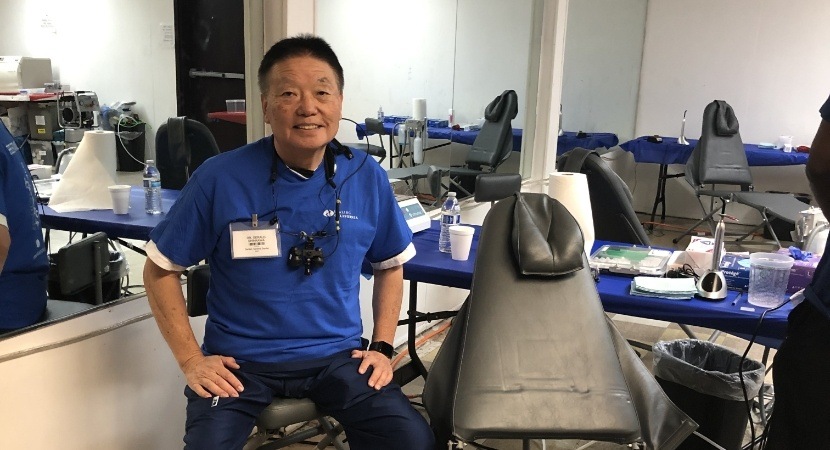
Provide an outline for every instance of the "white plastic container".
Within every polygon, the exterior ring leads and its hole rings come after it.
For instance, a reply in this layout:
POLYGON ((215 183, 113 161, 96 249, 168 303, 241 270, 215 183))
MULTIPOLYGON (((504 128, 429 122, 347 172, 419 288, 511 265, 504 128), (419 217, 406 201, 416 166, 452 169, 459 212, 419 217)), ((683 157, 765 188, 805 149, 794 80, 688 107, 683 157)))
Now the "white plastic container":
POLYGON ((773 308, 778 306, 786 300, 785 293, 787 287, 790 271, 793 265, 794 261, 791 257, 776 253, 759 253, 750 254, 750 274, 748 294, 748 303, 765 308, 773 308))

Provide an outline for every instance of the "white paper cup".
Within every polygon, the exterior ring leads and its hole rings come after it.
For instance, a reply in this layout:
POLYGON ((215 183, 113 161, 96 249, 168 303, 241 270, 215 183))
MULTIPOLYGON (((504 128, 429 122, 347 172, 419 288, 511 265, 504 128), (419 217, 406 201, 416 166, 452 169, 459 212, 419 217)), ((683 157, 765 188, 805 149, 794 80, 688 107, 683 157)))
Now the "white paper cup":
POLYGON ((111 195, 114 213, 119 215, 128 214, 129 210, 131 185, 113 185, 108 187, 109 191, 111 195))
POLYGON ((466 261, 468 259, 475 229, 471 226, 459 225, 449 226, 449 228, 452 260, 466 261))

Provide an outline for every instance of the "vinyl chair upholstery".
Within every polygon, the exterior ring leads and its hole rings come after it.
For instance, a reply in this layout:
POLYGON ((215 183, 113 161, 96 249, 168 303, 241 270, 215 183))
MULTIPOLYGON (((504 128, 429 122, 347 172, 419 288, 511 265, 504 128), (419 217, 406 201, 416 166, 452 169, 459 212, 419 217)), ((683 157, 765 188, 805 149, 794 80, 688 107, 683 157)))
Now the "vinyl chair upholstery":
POLYGON ((220 153, 218 146, 209 129, 203 123, 184 117, 173 117, 159 127, 155 137, 156 153, 156 161, 161 177, 161 188, 181 190, 194 171, 207 159, 220 153))
POLYGON ((522 179, 520 174, 498 173, 489 173, 476 175, 474 200, 477 202, 484 202, 488 201, 492 203, 499 200, 509 197, 521 190, 521 185, 522 179))
POLYGON ((374 118, 366 118, 364 122, 364 134, 366 139, 366 143, 349 143, 343 144, 349 147, 366 152, 370 155, 379 158, 378 162, 381 163, 385 160, 387 153, 383 143, 383 135, 388 135, 384 127, 382 121, 374 118), (369 134, 376 134, 379 138, 380 146, 374 145, 369 143, 369 134))
POLYGON ((745 238, 758 228, 766 227, 779 247, 780 242, 773 229, 769 220, 771 216, 793 225, 798 220, 800 212, 809 207, 790 194, 758 192, 753 191, 752 177, 739 131, 739 123, 731 106, 723 100, 715 100, 704 108, 701 137, 686 164, 685 179, 692 186, 705 216, 675 240, 675 244, 684 236, 691 233, 701 223, 708 222, 714 234, 715 224, 713 216, 719 212, 724 212, 727 204, 731 202, 745 205, 757 210, 762 218, 762 222, 738 240, 745 238), (702 196, 719 199, 720 207, 707 209, 701 200, 702 196), (716 189, 718 185, 725 186, 725 189, 716 189))
POLYGON ((428 178, 431 193, 436 199, 440 199, 448 188, 442 184, 442 178, 449 177, 449 184, 454 186, 467 196, 474 195, 459 182, 464 177, 474 177, 480 174, 495 172, 502 163, 507 160, 513 150, 512 129, 512 121, 518 113, 518 96, 514 90, 506 90, 487 105, 485 109, 485 121, 465 158, 465 164, 460 167, 447 167, 418 165, 414 167, 391 169, 386 172, 390 179, 414 180, 428 178))
MULTIPOLYGON (((348 446, 341 440, 342 428, 318 411, 316 405, 307 398, 289 398, 275 397, 255 421, 256 431, 248 439, 243 450, 266 450, 283 448, 301 442, 318 435, 324 436, 315 448, 322 449, 332 444, 337 450, 347 450, 348 446), (315 420, 319 423, 316 427, 302 429, 286 435, 282 431, 285 427, 315 420)), ((190 267, 187 272, 187 310, 189 316, 196 317, 209 314, 206 300, 209 289, 210 279, 210 267, 206 264, 190 267)))
POLYGON ((604 314, 583 248, 583 241, 577 222, 561 203, 543 194, 518 193, 495 204, 484 220, 470 293, 437 354, 424 387, 423 400, 440 444, 450 438, 466 442, 484 439, 539 439, 582 439, 626 443, 643 443, 648 448, 673 449, 694 431, 697 425, 668 399, 652 375, 604 314))
POLYGON ((600 156, 600 152, 581 148, 576 148, 558 157, 557 169, 562 172, 573 172, 585 174, 587 179, 595 234, 595 239, 647 246, 651 244, 648 236, 633 207, 633 196, 625 183, 600 156))

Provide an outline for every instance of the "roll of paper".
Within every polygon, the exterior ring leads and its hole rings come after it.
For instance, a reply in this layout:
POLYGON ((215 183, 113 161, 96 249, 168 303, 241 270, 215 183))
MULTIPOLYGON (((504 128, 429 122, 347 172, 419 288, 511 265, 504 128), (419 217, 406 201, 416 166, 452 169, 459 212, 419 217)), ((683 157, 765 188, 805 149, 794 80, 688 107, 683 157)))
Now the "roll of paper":
POLYGON ((422 98, 413 98, 412 103, 412 118, 419 120, 425 120, 427 116, 426 99, 422 98))
POLYGON ((561 172, 554 172, 549 175, 548 195, 565 206, 577 222, 582 232, 586 257, 590 255, 595 235, 587 179, 586 175, 581 173, 561 172))
POLYGON ((116 184, 116 157, 115 136, 112 131, 92 130, 85 132, 81 141, 72 158, 50 198, 49 206, 57 212, 81 211, 112 208, 112 202, 108 186, 116 184))

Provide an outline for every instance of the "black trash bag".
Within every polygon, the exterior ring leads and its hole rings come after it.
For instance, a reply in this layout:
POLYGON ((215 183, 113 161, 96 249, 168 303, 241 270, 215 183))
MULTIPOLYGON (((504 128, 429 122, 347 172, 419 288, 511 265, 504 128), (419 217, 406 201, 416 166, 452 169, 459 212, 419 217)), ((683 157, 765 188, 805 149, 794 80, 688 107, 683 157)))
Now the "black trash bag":
MULTIPOLYGON (((654 361, 654 376, 680 384, 701 393, 729 400, 744 401, 744 394, 740 379, 739 369, 740 355, 725 347, 706 341, 689 339, 670 341, 660 341, 653 345, 654 361)), ((764 378, 765 366, 759 362, 745 358, 742 370, 747 399, 756 396, 760 389, 764 378)))
MULTIPOLYGON (((653 372, 658 382, 672 401, 699 425, 698 432, 727 450, 740 450, 749 419, 744 394, 745 387, 747 401, 756 397, 762 385, 765 372, 764 364, 750 359, 745 359, 740 372, 741 356, 726 348, 707 341, 685 339, 681 340, 658 342, 653 346, 654 360, 653 372), (741 371, 743 376, 743 387, 741 381, 741 371)), ((697 436, 691 436, 678 446, 678 450, 711 450, 712 446, 697 436)))

